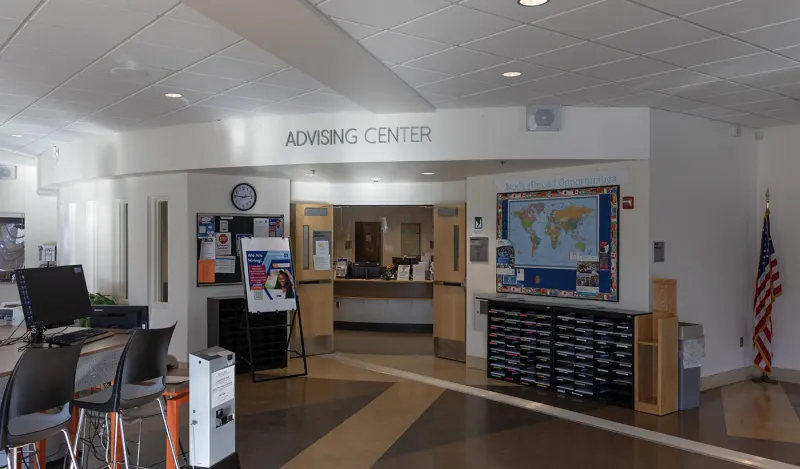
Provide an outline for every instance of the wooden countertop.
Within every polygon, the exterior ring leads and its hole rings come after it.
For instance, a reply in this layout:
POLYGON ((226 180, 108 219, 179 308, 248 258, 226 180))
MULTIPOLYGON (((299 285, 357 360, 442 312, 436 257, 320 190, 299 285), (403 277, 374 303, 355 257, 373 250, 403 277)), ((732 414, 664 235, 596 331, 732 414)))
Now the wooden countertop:
MULTIPOLYGON (((124 334, 116 334, 111 337, 87 344, 82 349, 81 356, 86 356, 118 348, 124 347, 131 335, 122 333, 124 334)), ((23 343, 19 343, 0 347, 0 377, 10 375, 14 367, 22 354, 18 349, 23 343)), ((17 326, 0 326, 0 341, 5 341, 15 330, 17 326)), ((15 336, 18 337, 25 333, 24 326, 19 328, 15 336)), ((71 332, 82 328, 69 327, 64 332, 71 332)))
POLYGON ((406 281, 394 280, 372 279, 335 279, 335 283, 369 283, 392 284, 431 284, 434 282, 431 280, 412 280, 406 281))

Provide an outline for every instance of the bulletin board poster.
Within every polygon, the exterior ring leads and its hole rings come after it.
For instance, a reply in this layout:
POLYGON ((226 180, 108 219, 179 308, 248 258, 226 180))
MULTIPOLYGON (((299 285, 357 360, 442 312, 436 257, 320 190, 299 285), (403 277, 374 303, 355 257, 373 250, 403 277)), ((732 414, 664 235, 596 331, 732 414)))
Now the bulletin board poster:
POLYGON ((618 302, 619 298, 618 267, 619 257, 619 186, 603 186, 551 191, 523 192, 498 194, 497 207, 497 234, 496 283, 498 292, 618 302))
POLYGON ((241 244, 243 270, 245 274, 245 285, 249 312, 266 312, 296 310, 296 298, 296 289, 290 249, 289 239, 277 238, 245 238, 240 240, 241 244))

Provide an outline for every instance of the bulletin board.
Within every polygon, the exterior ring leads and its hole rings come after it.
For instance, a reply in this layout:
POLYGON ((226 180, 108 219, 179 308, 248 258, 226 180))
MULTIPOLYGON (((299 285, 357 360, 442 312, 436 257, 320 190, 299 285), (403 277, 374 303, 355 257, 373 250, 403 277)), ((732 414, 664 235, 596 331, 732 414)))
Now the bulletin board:
POLYGON ((619 297, 618 267, 619 257, 619 185, 561 190, 511 193, 498 194, 497 217, 497 230, 496 285, 499 292, 585 299, 617 302, 619 297))
POLYGON ((216 214, 198 213, 196 220, 196 236, 197 286, 213 286, 242 284, 243 280, 240 256, 238 250, 238 240, 242 238, 262 237, 283 238, 285 233, 284 215, 260 215, 216 214))

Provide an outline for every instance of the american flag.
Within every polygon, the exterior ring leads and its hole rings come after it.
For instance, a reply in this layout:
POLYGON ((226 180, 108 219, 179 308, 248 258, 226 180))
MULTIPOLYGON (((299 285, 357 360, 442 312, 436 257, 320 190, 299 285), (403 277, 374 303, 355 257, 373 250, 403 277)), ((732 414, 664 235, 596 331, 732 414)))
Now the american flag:
POLYGON ((753 341, 756 352, 754 364, 766 373, 771 373, 772 355, 772 326, 771 319, 772 307, 775 299, 781 295, 782 291, 777 259, 771 235, 770 227, 769 208, 765 211, 756 291, 754 301, 755 325, 753 341))

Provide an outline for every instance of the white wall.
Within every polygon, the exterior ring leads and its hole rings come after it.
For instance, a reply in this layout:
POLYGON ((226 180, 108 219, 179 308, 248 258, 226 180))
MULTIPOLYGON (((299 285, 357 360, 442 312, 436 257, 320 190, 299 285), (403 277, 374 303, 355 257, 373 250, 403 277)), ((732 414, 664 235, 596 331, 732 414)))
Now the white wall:
MULTIPOLYGON (((800 267, 800 246, 797 241, 800 230, 797 201, 792 194, 798 192, 798 176, 800 172, 800 126, 789 126, 765 130, 763 141, 758 142, 758 183, 755 195, 758 204, 752 228, 760 240, 765 202, 764 197, 767 186, 771 194, 771 226, 783 288, 783 295, 777 299, 772 312, 773 330, 773 367, 800 370, 800 343, 797 339, 797 332, 800 328, 800 267)), ((756 259, 749 264, 751 288, 755 282, 756 259)), ((748 359, 748 363, 752 361, 752 355, 748 359)))
POLYGON ((704 326, 707 355, 703 363, 702 375, 706 376, 740 368, 752 363, 750 340, 752 333, 752 298, 757 257, 756 222, 756 146, 753 132, 744 128, 741 137, 734 137, 731 125, 662 111, 654 111, 651 120, 651 207, 650 240, 666 242, 665 263, 652 263, 651 271, 653 278, 677 278, 678 312, 680 321, 699 323, 704 326), (740 337, 744 337, 745 347, 739 348, 740 337))
POLYGON ((217 213, 221 214, 240 213, 258 215, 284 214, 285 234, 289 234, 290 221, 289 180, 279 179, 203 174, 188 174, 188 210, 185 214, 185 220, 189 229, 185 239, 190 248, 190 258, 187 266, 188 284, 188 351, 193 352, 207 347, 207 299, 211 297, 243 295, 242 285, 228 286, 197 286, 196 237, 196 213, 217 213), (257 192, 257 202, 249 212, 239 212, 231 205, 230 194, 235 185, 243 182, 251 184, 257 192))
MULTIPOLYGON (((26 222, 26 241, 25 264, 29 267, 36 267, 38 263, 38 245, 55 243, 57 238, 56 207, 56 197, 37 194, 37 170, 35 166, 17 166, 17 180, 0 180, 0 214, 24 214, 26 222)), ((0 284, 0 303, 7 301, 18 301, 18 296, 16 284, 0 284)))
POLYGON ((413 183, 336 183, 314 182, 291 182, 291 202, 323 202, 338 205, 430 205, 447 202, 466 202, 466 181, 450 181, 448 182, 413 183))
POLYGON ((618 160, 647 158, 649 141, 649 111, 645 109, 572 107, 564 109, 564 126, 561 132, 525 132, 525 108, 452 109, 420 114, 375 115, 367 112, 284 116, 268 116, 184 125, 130 132, 59 146, 59 159, 53 158, 53 151, 45 151, 39 159, 43 187, 52 187, 84 180, 137 174, 214 168, 329 163, 404 161, 443 161, 497 159, 563 159, 618 160), (419 143, 370 144, 363 138, 367 128, 380 127, 429 126, 432 140, 419 143), (287 146, 289 131, 354 128, 359 140, 354 144, 287 146))
POLYGON ((59 229, 59 264, 77 263, 84 264, 89 289, 97 292, 113 294, 119 289, 119 253, 118 204, 122 199, 129 203, 129 245, 128 268, 129 287, 128 304, 150 305, 151 327, 166 327, 178 322, 170 347, 170 353, 183 362, 188 358, 188 306, 190 271, 189 257, 195 246, 188 246, 185 240, 189 237, 189 225, 185 222, 188 211, 186 174, 170 174, 85 182, 60 189, 58 197, 59 229), (154 243, 150 236, 150 217, 153 197, 168 200, 169 220, 169 304, 155 303, 153 256, 154 243), (96 223, 94 227, 87 223, 92 217, 86 213, 94 205, 96 223), (69 216, 70 212, 74 213, 74 219, 69 216), (94 245, 87 240, 95 239, 94 245))
POLYGON ((467 271, 467 355, 477 357, 486 357, 486 331, 483 317, 476 323, 473 300, 474 294, 495 292, 496 214, 497 210, 496 181, 529 178, 550 177, 571 173, 578 169, 584 172, 628 168, 630 178, 628 183, 621 185, 621 196, 635 196, 635 209, 622 211, 620 217, 619 302, 611 304, 581 300, 557 299, 560 304, 570 303, 603 307, 639 310, 650 310, 650 258, 649 254, 650 226, 650 164, 646 161, 600 164, 580 167, 467 178, 467 218, 470 230, 467 235, 472 236, 471 221, 474 216, 483 216, 484 230, 482 236, 489 236, 489 263, 468 262, 467 271))

